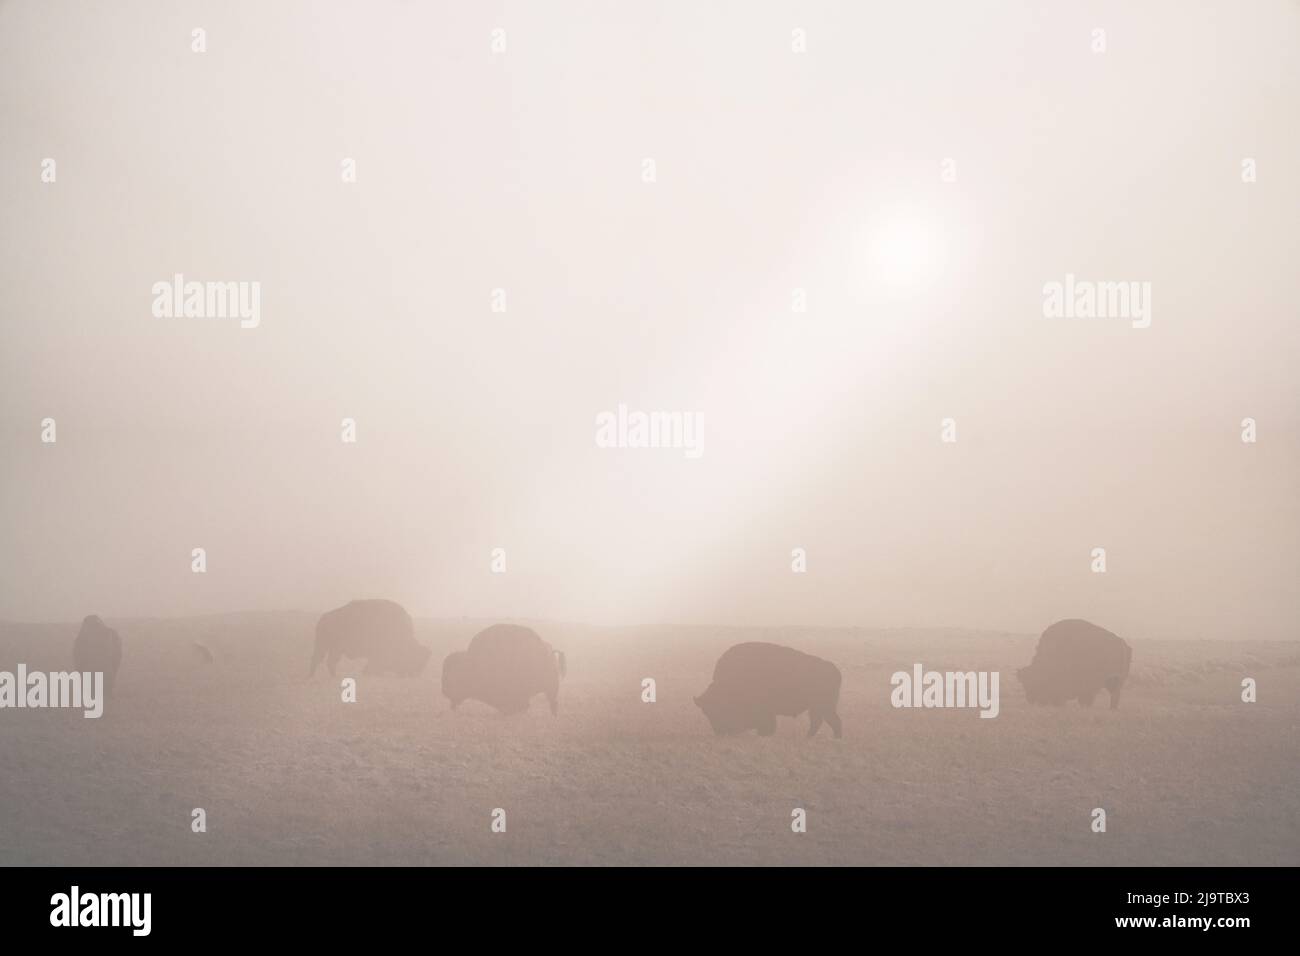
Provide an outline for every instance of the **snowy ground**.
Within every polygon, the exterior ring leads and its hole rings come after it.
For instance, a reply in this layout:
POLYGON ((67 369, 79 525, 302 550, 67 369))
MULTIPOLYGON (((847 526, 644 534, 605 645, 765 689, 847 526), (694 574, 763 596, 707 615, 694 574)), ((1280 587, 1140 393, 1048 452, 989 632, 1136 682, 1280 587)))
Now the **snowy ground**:
MULTIPOLYGON (((506 718, 471 702, 453 714, 438 690, 439 661, 489 621, 417 622, 417 637, 434 648, 433 662, 419 679, 360 678, 360 666, 342 668, 359 679, 358 703, 341 703, 338 679, 306 678, 315 614, 284 613, 173 620, 107 620, 124 635, 125 656, 117 693, 99 721, 66 711, 0 710, 0 864, 1115 864, 1300 864, 1300 644, 1252 642, 1154 642, 1134 639, 1133 673, 1120 709, 1038 708, 1028 706, 1013 675, 1032 655, 1035 636, 962 632, 680 628, 605 629, 540 623, 533 625, 569 658, 558 719, 537 699, 527 715, 506 718), (781 720, 776 737, 715 738, 691 699, 707 685, 716 656, 732 643, 755 639, 781 642, 833 660, 843 672, 844 739, 804 738, 807 718, 781 720), (921 660, 929 670, 1001 670, 1001 714, 981 720, 975 711, 895 710, 889 705, 889 676, 921 660), (1240 703, 1244 676, 1258 680, 1258 703, 1240 703), (1108 811, 1106 834, 1089 830, 1095 806, 1108 811), (807 810, 807 833, 791 833, 792 809, 807 810), (191 833, 191 810, 206 810, 207 833, 191 833), (645 676, 657 680, 657 703, 640 701, 645 676), (215 652, 215 664, 204 664, 191 646, 199 639, 215 652), (491 832, 493 809, 506 810, 506 833, 491 832)), ((68 669, 76 624, 0 624, 0 668, 68 669)))

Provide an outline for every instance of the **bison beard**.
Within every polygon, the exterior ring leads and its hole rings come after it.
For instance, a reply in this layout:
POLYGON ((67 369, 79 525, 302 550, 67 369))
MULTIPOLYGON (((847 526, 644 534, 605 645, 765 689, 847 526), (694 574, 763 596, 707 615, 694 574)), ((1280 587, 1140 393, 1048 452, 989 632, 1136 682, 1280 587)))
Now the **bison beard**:
POLYGON ((840 670, 832 663, 784 646, 759 642, 737 644, 726 651, 716 664, 712 684, 694 701, 705 714, 716 734, 733 734, 752 729, 765 736, 775 733, 777 716, 797 716, 806 710, 810 716, 809 737, 815 736, 824 721, 829 724, 836 738, 842 737, 842 725, 837 710, 841 681, 840 670))

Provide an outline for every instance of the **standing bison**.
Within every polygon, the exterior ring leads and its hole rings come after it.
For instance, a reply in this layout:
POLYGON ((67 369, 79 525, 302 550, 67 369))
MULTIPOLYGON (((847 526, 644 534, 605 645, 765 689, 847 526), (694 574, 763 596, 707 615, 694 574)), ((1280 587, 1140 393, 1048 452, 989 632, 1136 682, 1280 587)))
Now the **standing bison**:
POLYGON ((734 734, 753 728, 763 737, 775 733, 777 715, 796 716, 808 710, 810 717, 809 737, 815 736, 824 721, 830 725, 835 738, 842 737, 842 726, 837 711, 841 682, 840 670, 828 661, 784 646, 760 642, 749 642, 732 646, 718 659, 710 686, 694 700, 704 713, 716 734, 734 734))
POLYGON ((91 615, 85 618, 74 641, 73 654, 75 670, 85 672, 103 672, 105 697, 112 694, 116 674, 122 660, 122 639, 116 631, 106 626, 99 616, 91 615))
POLYGON ((365 674, 395 673, 402 676, 418 676, 427 662, 432 651, 415 641, 412 619, 400 605, 388 600, 356 600, 322 615, 317 624, 315 645, 309 676, 314 674, 322 659, 326 662, 331 676, 340 657, 366 658, 365 674))
POLYGON ((1110 693, 1110 709, 1117 709, 1121 688, 1129 673, 1132 649, 1123 639, 1109 631, 1083 620, 1072 619, 1057 622, 1046 629, 1039 640, 1032 663, 1016 672, 1030 703, 1059 705, 1076 698, 1083 706, 1091 706, 1098 692, 1104 688, 1110 693))
POLYGON ((466 651, 453 652, 445 658, 442 674, 442 690, 454 709, 467 698, 486 703, 507 715, 527 711, 531 697, 541 693, 546 694, 553 716, 558 713, 559 680, 566 674, 565 657, 530 628, 508 624, 498 624, 486 628, 472 638, 466 651))

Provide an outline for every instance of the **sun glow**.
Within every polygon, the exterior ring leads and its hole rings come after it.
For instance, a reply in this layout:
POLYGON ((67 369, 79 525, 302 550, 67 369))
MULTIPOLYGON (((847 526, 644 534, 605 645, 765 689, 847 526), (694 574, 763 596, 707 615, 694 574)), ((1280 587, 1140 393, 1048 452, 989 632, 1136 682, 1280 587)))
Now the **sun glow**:
POLYGON ((891 292, 913 291, 937 277, 943 270, 943 245, 938 232, 923 217, 912 214, 898 214, 884 217, 869 231, 866 246, 866 255, 870 282, 891 292))

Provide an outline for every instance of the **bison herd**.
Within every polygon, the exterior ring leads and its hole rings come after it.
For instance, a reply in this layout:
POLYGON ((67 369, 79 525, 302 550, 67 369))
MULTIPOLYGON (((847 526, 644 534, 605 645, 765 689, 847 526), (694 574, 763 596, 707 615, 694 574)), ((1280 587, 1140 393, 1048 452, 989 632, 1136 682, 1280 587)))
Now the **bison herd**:
MULTIPOLYGON (((711 684, 694 700, 717 735, 734 734, 753 729, 763 736, 775 733, 777 716, 809 715, 809 737, 827 723, 837 739, 843 734, 837 709, 842 673, 835 664, 788 647, 764 642, 747 642, 732 646, 717 660, 711 684)), ((566 672, 566 657, 528 627, 498 623, 475 634, 466 649, 449 654, 442 663, 441 687, 453 710, 466 700, 478 700, 508 715, 526 711, 533 697, 544 694, 553 715, 558 714, 559 685, 566 672)), ((1089 707, 1101 690, 1107 690, 1111 709, 1115 709, 1131 663, 1131 647, 1116 635, 1087 621, 1072 619, 1055 623, 1042 633, 1031 663, 1017 672, 1029 703, 1060 705, 1073 699, 1089 707)), ((412 618, 400 605, 388 600, 356 600, 320 616, 308 676, 314 675, 322 661, 332 675, 341 658, 365 659, 364 673, 415 676, 422 672, 433 652, 415 640, 412 618)), ((74 663, 78 671, 103 671, 107 693, 111 695, 122 656, 122 638, 95 615, 86 617, 74 642, 74 663)), ((206 646, 195 644, 205 662, 214 662, 206 646)))

